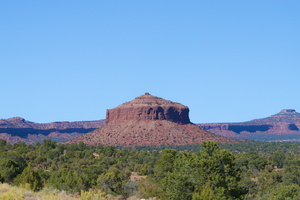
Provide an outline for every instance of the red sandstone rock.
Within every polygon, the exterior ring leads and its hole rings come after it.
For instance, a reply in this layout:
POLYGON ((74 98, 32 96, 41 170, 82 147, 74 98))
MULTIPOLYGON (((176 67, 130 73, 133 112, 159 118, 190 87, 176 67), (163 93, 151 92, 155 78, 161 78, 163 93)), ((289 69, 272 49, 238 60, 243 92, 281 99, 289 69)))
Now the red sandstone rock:
POLYGON ((113 121, 117 121, 134 120, 138 121, 143 120, 166 120, 174 122, 181 124, 186 124, 190 123, 189 116, 189 108, 181 104, 170 101, 154 96, 153 96, 148 93, 144 93, 146 94, 140 96, 129 102, 123 104, 113 109, 107 110, 106 117, 106 123, 113 121))
POLYGON ((191 123, 188 116, 189 110, 186 106, 159 98, 146 93, 145 95, 140 96, 129 102, 123 104, 113 109, 107 110, 107 117, 105 126, 70 141, 67 143, 77 143, 81 141, 90 145, 100 145, 98 144, 116 146, 150 146, 173 145, 180 145, 197 144, 207 140, 213 140, 221 143, 234 141, 227 138, 224 138, 208 132, 191 123))
POLYGON ((132 147, 137 146, 150 146, 173 145, 178 145, 199 144, 203 141, 210 140, 217 141, 221 143, 232 142, 232 140, 215 135, 208 132, 200 128, 193 124, 180 124, 165 120, 155 120, 143 121, 127 120, 122 122, 111 122, 100 128, 90 133, 88 133, 70 141, 70 143, 77 143, 81 141, 87 144, 92 145, 100 145, 98 144, 113 146, 128 146, 132 147))

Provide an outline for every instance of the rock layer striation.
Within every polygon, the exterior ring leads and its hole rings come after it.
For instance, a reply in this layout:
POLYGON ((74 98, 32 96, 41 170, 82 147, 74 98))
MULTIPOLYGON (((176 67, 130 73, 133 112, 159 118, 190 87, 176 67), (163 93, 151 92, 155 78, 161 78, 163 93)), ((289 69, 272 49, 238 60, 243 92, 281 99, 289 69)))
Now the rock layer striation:
POLYGON ((144 93, 146 94, 140 96, 129 102, 123 104, 113 109, 108 109, 106 113, 106 123, 114 121, 119 121, 133 120, 137 121, 146 120, 166 120, 181 124, 186 124, 190 123, 189 114, 189 108, 181 104, 170 101, 154 96, 153 96, 148 93, 144 93))

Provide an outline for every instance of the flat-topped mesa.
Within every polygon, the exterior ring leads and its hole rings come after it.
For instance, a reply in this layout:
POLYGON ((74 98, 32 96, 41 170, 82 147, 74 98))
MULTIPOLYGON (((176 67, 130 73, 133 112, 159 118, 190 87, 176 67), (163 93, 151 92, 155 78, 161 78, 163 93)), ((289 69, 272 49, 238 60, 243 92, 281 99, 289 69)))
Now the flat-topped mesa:
POLYGON ((107 110, 106 123, 104 126, 91 132, 69 141, 68 143, 76 143, 83 142, 89 145, 102 145, 131 147, 138 146, 186 145, 193 144, 197 144, 209 140, 221 142, 219 143, 233 142, 233 140, 221 137, 205 131, 194 124, 190 123, 189 116, 189 108, 181 104, 173 102, 145 93, 144 95, 140 96, 129 102, 123 104, 115 108, 107 110))
POLYGON ((279 112, 282 114, 287 114, 292 113, 296 113, 296 110, 294 109, 284 109, 279 112))
POLYGON ((247 122, 243 122, 243 123, 252 124, 254 123, 259 124, 266 124, 283 123, 300 123, 300 113, 296 112, 296 110, 294 109, 283 109, 278 113, 265 118, 252 120, 247 122))
POLYGON ((145 93, 145 94, 135 98, 134 100, 125 103, 117 107, 112 109, 108 109, 106 113, 106 123, 114 121, 137 120, 137 121, 146 120, 166 120, 181 124, 186 124, 190 123, 189 114, 189 108, 181 104, 166 100, 162 98, 150 95, 149 93, 145 93))

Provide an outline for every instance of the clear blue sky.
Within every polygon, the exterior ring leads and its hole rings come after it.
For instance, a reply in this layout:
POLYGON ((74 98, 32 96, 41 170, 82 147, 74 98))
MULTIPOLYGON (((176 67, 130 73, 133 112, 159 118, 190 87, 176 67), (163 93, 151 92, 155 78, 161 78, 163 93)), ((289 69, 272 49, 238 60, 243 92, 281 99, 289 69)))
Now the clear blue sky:
POLYGON ((184 104, 190 108, 190 120, 195 123, 218 122, 237 122, 266 117, 286 108, 292 108, 300 112, 299 74, 300 70, 300 0, 209 0, 181 1, 171 0, 99 1, 55 0, 49 1, 11 0, 0 2, 0 81, 1 87, 0 110, 0 119, 18 116, 35 122, 72 121, 104 119, 106 111, 147 92, 153 95, 184 104))

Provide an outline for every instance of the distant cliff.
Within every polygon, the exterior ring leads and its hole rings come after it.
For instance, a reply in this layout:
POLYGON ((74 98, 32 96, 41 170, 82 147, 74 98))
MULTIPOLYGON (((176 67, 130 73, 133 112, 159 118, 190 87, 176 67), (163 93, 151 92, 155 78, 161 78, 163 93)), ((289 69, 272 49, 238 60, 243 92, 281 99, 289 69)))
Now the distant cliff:
POLYGON ((33 143, 38 141, 42 141, 44 139, 52 139, 58 141, 62 141, 69 140, 91 131, 96 129, 104 125, 104 120, 92 121, 65 122, 40 123, 35 123, 30 121, 26 121, 25 119, 18 117, 6 119, 0 119, 0 139, 4 139, 11 143, 22 141, 26 143, 33 143))
POLYGON ((17 117, 6 119, 0 119, 0 139, 4 139, 12 144, 21 141, 28 143, 33 143, 47 139, 52 139, 59 142, 71 140, 89 132, 96 131, 95 138, 88 143, 105 143, 111 145, 117 145, 121 144, 129 146, 137 145, 186 144, 197 142, 200 137, 203 140, 211 140, 226 141, 221 138, 213 138, 218 135, 230 138, 273 141, 293 141, 300 142, 300 114, 293 109, 285 109, 276 114, 269 117, 238 123, 214 123, 196 124, 203 130, 198 130, 190 123, 188 107, 181 104, 159 98, 146 93, 146 94, 136 98, 113 109, 107 110, 107 118, 106 122, 107 126, 102 129, 96 130, 105 125, 105 120, 89 121, 67 122, 36 123, 17 117), (181 134, 187 131, 195 134, 181 138, 181 134), (163 133, 172 134, 166 137, 169 139, 159 140, 166 135, 159 135, 163 133), (215 136, 209 135, 206 131, 217 134, 215 136), (145 137, 141 143, 139 137, 145 137), (115 137, 105 135, 111 134, 115 137), (97 141, 102 137, 102 141, 97 141), (155 140, 149 138, 151 137, 155 138, 155 140))
POLYGON ((300 140, 300 114, 293 109, 284 109, 278 113, 269 117, 238 123, 219 123, 199 124, 197 125, 205 130, 227 137, 235 138, 240 139, 254 139, 260 140, 262 137, 267 138, 263 140, 279 140, 282 138, 288 139, 292 135, 299 135, 300 140))

